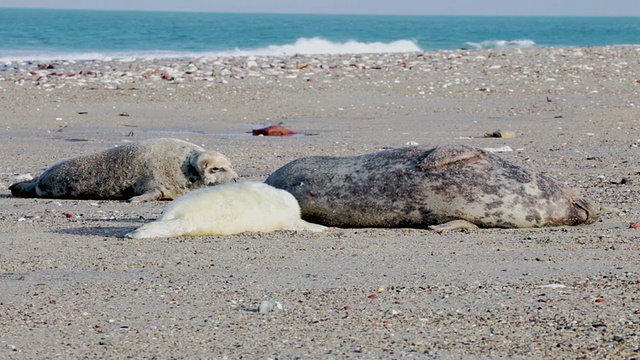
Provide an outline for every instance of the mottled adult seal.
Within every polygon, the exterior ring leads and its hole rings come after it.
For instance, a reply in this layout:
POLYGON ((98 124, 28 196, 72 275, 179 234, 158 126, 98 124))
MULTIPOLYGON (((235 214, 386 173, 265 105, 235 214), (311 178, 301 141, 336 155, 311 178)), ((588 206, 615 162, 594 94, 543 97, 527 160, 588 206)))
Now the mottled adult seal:
MULTIPOLYGON (((572 225, 595 222, 597 208, 567 186, 547 176, 510 164, 497 156, 483 150, 460 145, 429 148, 416 146, 383 151, 354 157, 312 157, 295 160, 274 172, 265 183, 286 190, 294 195, 300 204, 303 218, 310 222, 339 227, 426 227, 461 220, 483 227, 515 228, 572 225)), ((447 226, 435 228, 445 231, 447 226)))
POLYGON ((228 159, 217 151, 205 150, 201 147, 179 139, 153 139, 123 145, 95 154, 64 160, 53 165, 47 169, 39 176, 31 180, 15 183, 9 187, 13 196, 20 197, 32 197, 78 199, 108 199, 138 202, 162 199, 174 199, 193 189, 237 180, 238 176, 233 170, 228 159))
POLYGON ((301 220, 300 208, 295 198, 287 192, 262 183, 252 182, 240 182, 195 190, 171 202, 156 221, 148 223, 124 236, 131 238, 148 238, 184 236, 226 235, 247 232, 270 232, 278 230, 315 231, 322 231, 326 227, 301 220))

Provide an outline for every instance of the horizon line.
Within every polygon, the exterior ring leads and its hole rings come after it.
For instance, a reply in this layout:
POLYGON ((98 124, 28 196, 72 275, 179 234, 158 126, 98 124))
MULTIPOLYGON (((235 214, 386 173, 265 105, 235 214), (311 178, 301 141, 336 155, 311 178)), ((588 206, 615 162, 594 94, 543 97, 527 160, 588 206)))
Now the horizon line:
POLYGON ((27 10, 58 10, 81 11, 104 11, 127 12, 125 11, 136 12, 166 12, 189 13, 207 13, 230 14, 254 14, 277 15, 333 15, 366 16, 454 16, 477 17, 591 17, 596 18, 619 17, 624 17, 629 18, 640 17, 640 15, 575 15, 537 14, 486 14, 442 13, 362 13, 356 13, 346 12, 342 13, 324 12, 301 12, 257 11, 231 11, 209 10, 194 10, 188 9, 184 10, 176 9, 123 9, 119 8, 115 9, 95 8, 57 7, 12 7, 0 6, 0 9, 27 10))

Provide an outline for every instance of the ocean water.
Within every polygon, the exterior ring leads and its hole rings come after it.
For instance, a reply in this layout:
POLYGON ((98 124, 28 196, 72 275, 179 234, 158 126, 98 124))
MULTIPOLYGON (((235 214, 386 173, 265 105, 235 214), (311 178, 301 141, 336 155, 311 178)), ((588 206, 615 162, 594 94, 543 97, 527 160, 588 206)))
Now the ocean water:
POLYGON ((122 11, 53 10, 0 8, 0 61, 25 60, 58 60, 62 59, 83 60, 111 58, 156 58, 179 57, 362 53, 429 51, 451 49, 557 47, 580 46, 629 45, 640 44, 640 17, 521 17, 322 15, 205 13, 122 11))

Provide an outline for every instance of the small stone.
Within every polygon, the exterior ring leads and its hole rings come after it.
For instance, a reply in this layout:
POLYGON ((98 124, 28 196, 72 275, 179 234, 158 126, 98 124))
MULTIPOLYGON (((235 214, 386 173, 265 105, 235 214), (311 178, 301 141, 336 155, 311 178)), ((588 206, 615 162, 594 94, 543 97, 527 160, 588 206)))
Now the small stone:
POLYGON ((560 284, 548 284, 546 285, 542 285, 538 287, 543 288, 548 288, 555 289, 564 288, 567 286, 560 284))
POLYGON ((394 309, 388 309, 390 310, 386 310, 384 314, 386 315, 384 316, 394 316, 400 314, 400 312, 394 309))
POLYGON ((622 185, 631 185, 633 182, 633 180, 629 178, 623 177, 625 178, 622 178, 619 184, 622 185))
POLYGON ((492 133, 485 133, 484 136, 486 138, 492 137, 497 138, 515 138, 516 136, 515 132, 507 131, 497 130, 492 133))

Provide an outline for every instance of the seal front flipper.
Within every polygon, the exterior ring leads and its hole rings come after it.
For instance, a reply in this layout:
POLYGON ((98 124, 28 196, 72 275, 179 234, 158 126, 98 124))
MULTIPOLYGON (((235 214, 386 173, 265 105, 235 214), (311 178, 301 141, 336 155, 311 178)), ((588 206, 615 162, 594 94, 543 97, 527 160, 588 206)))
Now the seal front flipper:
POLYGON ((135 203, 151 201, 162 199, 163 195, 162 191, 159 189, 156 189, 149 191, 141 195, 135 196, 127 200, 127 202, 135 203))
POLYGON ((429 228, 438 232, 438 233, 442 233, 450 231, 457 231, 477 229, 480 227, 468 221, 464 220, 454 220, 441 224, 429 226, 429 228))
POLYGON ((453 146, 441 146, 434 149, 419 163, 419 169, 425 172, 432 170, 437 170, 450 165, 461 162, 467 162, 472 160, 481 158, 483 155, 480 150, 461 145, 453 146))
POLYGON ((299 219, 289 224, 289 226, 285 230, 302 231, 321 232, 327 229, 329 229, 325 226, 308 222, 304 220, 299 219))
POLYGON ((33 198, 38 197, 36 190, 37 182, 37 178, 30 180, 24 181, 12 184, 9 188, 13 197, 18 197, 33 198))

